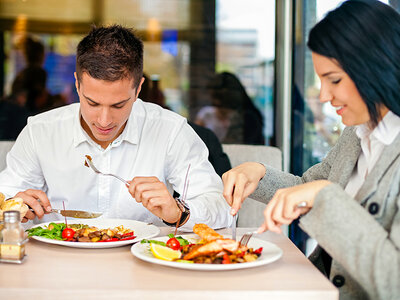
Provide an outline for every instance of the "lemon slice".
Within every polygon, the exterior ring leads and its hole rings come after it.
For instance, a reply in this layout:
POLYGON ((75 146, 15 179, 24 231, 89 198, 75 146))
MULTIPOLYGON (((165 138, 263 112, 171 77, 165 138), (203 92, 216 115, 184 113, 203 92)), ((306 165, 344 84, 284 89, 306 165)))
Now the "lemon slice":
POLYGON ((179 259, 181 256, 181 251, 177 250, 174 250, 168 247, 153 243, 151 243, 150 246, 151 251, 155 257, 163 260, 170 261, 174 260, 175 259, 179 259))

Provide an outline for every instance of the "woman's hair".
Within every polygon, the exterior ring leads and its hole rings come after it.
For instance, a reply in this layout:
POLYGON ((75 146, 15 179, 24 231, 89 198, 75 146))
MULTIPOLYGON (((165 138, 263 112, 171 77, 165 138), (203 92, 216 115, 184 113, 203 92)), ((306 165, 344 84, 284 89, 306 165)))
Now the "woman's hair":
POLYGON ((381 117, 379 107, 383 105, 400 117, 400 15, 391 7, 376 0, 349 0, 334 10, 328 13, 310 32, 307 46, 315 53, 334 59, 349 76, 355 84, 368 109, 372 125, 376 126, 381 117))
POLYGON ((78 80, 78 84, 81 79, 82 73, 87 72, 92 78, 110 81, 120 80, 125 78, 134 80, 135 87, 139 86, 143 73, 143 43, 130 29, 117 25, 106 27, 95 27, 90 31, 88 35, 81 40, 77 48, 76 69, 78 80))

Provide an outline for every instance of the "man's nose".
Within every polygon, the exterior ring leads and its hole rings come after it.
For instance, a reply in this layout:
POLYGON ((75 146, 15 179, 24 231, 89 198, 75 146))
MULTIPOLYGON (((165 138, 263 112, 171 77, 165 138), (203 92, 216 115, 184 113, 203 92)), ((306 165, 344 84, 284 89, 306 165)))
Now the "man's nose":
POLYGON ((109 108, 102 108, 99 115, 98 119, 99 125, 105 128, 112 123, 112 117, 109 108))

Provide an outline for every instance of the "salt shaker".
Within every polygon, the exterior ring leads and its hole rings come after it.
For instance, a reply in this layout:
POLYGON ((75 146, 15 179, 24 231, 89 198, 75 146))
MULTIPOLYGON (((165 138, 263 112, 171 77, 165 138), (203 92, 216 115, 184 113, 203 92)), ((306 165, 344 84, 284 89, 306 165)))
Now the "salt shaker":
POLYGON ((21 263, 23 262, 26 256, 25 253, 25 246, 27 239, 25 232, 21 225, 20 220, 20 215, 19 211, 4 211, 3 218, 4 223, 4 227, 0 235, 0 262, 21 263))

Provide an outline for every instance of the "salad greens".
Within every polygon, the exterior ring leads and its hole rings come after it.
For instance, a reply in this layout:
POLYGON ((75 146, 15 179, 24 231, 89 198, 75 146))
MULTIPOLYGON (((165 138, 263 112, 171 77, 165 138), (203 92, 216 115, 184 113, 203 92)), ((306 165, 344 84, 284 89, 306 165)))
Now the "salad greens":
MULTIPOLYGON (((45 228, 39 226, 26 230, 27 234, 28 232, 28 237, 35 236, 40 236, 46 238, 58 240, 64 240, 62 237, 62 233, 65 228, 66 228, 66 224, 64 223, 53 223, 53 222, 48 225, 44 227, 45 228)), ((75 230, 88 227, 88 225, 82 224, 69 224, 69 228, 73 228, 75 230)))
POLYGON ((35 236, 39 236, 51 239, 59 240, 63 240, 62 236, 62 232, 66 227, 65 223, 50 223, 49 225, 43 228, 39 226, 26 230, 28 233, 28 237, 35 236))
MULTIPOLYGON (((180 236, 177 236, 175 237, 174 234, 169 234, 168 237, 170 238, 174 238, 174 237, 178 240, 181 246, 187 245, 190 244, 189 241, 180 236)), ((161 241, 155 240, 142 239, 141 242, 142 244, 147 243, 151 243, 158 244, 164 246, 166 246, 166 243, 161 241)))
POLYGON ((169 234, 168 237, 170 238, 174 238, 174 237, 178 240, 181 246, 188 245, 189 243, 189 241, 180 236, 177 236, 175 237, 174 234, 169 234))
POLYGON ((166 243, 161 241, 153 240, 144 239, 142 240, 141 241, 142 244, 147 243, 151 243, 158 244, 164 246, 166 246, 166 243))

